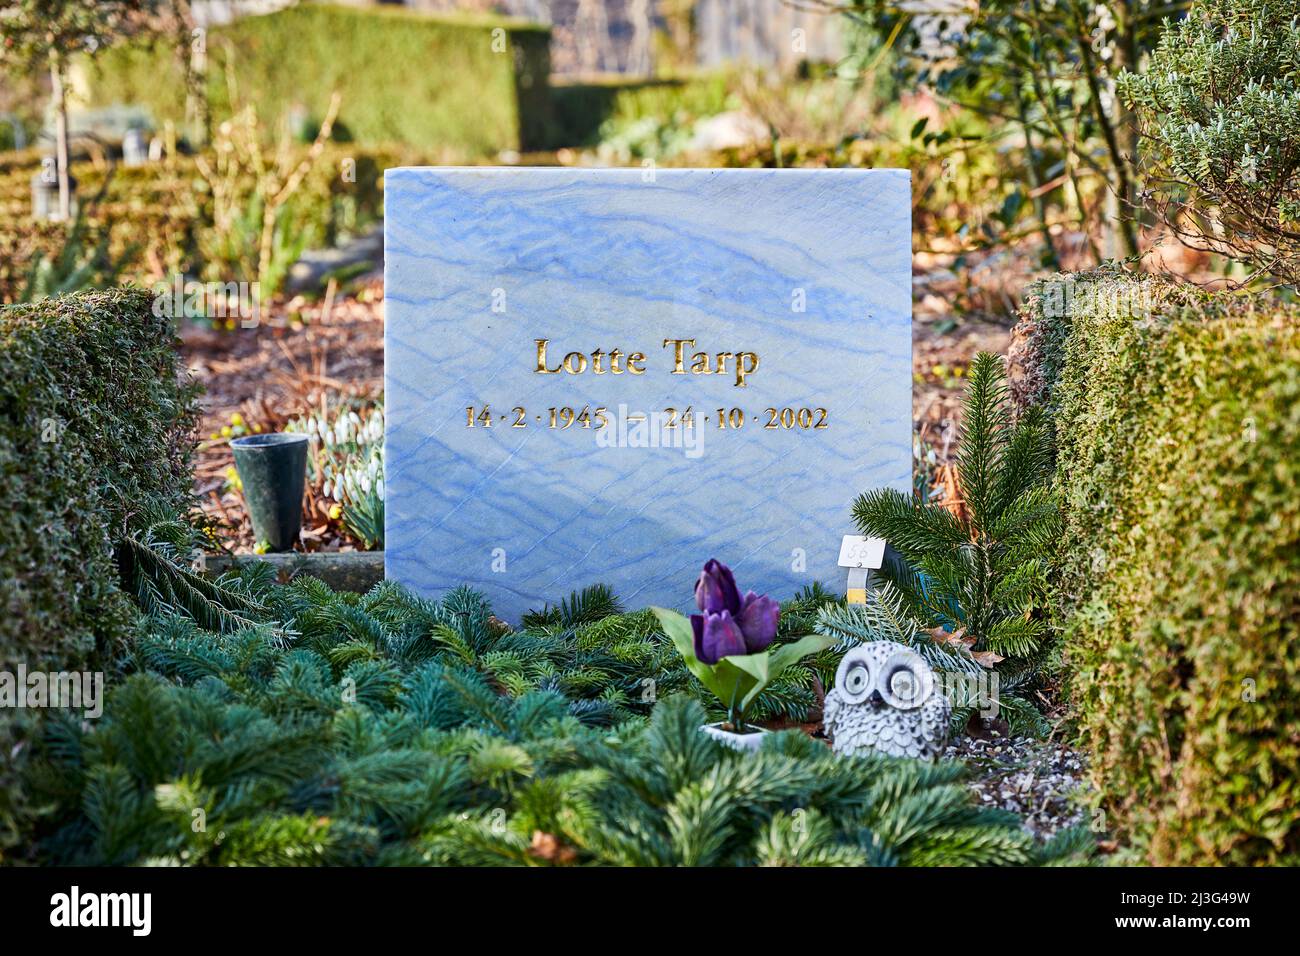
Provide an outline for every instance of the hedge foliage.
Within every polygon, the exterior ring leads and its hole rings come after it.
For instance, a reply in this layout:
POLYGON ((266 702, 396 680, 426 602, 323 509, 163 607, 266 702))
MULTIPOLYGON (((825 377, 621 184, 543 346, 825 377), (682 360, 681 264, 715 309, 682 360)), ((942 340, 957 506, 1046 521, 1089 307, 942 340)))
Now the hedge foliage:
MULTIPOLYGON (((119 166, 112 171, 92 162, 74 163, 71 172, 78 182, 77 196, 85 209, 85 245, 92 249, 106 239, 107 258, 115 264, 126 259, 121 278, 144 285, 182 275, 203 275, 205 270, 199 252, 203 231, 213 229, 212 200, 208 185, 196 169, 193 157, 179 155, 169 160, 131 168, 119 166), (91 203, 103 188, 99 203, 91 203)), ((349 144, 331 144, 293 196, 287 215, 295 237, 306 235, 308 248, 323 248, 378 221, 382 215, 384 168, 407 163, 413 158, 398 150, 360 149, 349 144), (344 160, 353 160, 354 181, 340 175, 344 160)), ((30 178, 41 168, 38 152, 32 149, 0 160, 0 303, 15 301, 25 289, 34 263, 41 257, 57 257, 68 234, 63 223, 34 221, 31 217, 30 178)), ((254 281, 256 276, 212 275, 223 282, 254 281)))
POLYGON ((1060 616, 1073 677, 1072 697, 1083 736, 1093 752, 1092 767, 1116 825, 1158 864, 1300 863, 1300 543, 1300 311, 1270 299, 1207 294, 1110 270, 1047 280, 1032 288, 1020 336, 1021 400, 1045 404, 1055 419, 1057 477, 1065 518, 1060 570, 1060 616))
POLYGON ((996 865, 1080 860, 1093 840, 1088 832, 1068 831, 1046 845, 1037 843, 1013 814, 977 806, 963 783, 960 763, 836 758, 825 744, 795 730, 774 734, 758 756, 731 752, 698 731, 707 716, 687 685, 646 695, 642 677, 677 657, 647 611, 619 614, 603 593, 586 592, 514 633, 496 620, 480 594, 460 588, 438 602, 422 600, 388 581, 365 595, 334 593, 311 577, 280 587, 262 565, 246 571, 237 586, 269 611, 268 622, 227 633, 206 632, 184 617, 162 615, 151 620, 133 647, 130 676, 113 690, 101 719, 90 724, 63 713, 54 718, 36 777, 44 801, 55 809, 44 830, 40 859, 49 863, 236 865, 996 865))
MULTIPOLYGON (((244 17, 208 31, 208 92, 214 122, 230 115, 231 105, 226 65, 237 79, 236 94, 241 103, 253 102, 269 120, 300 106, 320 120, 334 90, 343 94, 339 123, 358 145, 402 144, 429 151, 459 150, 473 158, 507 149, 532 149, 546 137, 548 119, 549 29, 522 21, 496 18, 437 17, 398 9, 356 8, 311 4, 294 6, 268 15, 244 17)), ((147 105, 158 123, 170 120, 183 130, 185 115, 183 71, 174 50, 164 43, 115 47, 98 53, 86 69, 93 104, 132 103, 147 105)))
MULTIPOLYGON (((100 668, 127 636, 135 618, 131 602, 119 586, 113 550, 147 511, 182 511, 190 500, 190 439, 196 420, 194 387, 181 379, 172 326, 152 314, 150 295, 137 289, 46 300, 34 305, 0 307, 0 608, 0 670, 14 673, 20 663, 30 671, 100 668)), ((5 845, 21 800, 11 775, 15 744, 27 731, 17 723, 32 712, 3 709, 0 718, 0 849, 5 845)))

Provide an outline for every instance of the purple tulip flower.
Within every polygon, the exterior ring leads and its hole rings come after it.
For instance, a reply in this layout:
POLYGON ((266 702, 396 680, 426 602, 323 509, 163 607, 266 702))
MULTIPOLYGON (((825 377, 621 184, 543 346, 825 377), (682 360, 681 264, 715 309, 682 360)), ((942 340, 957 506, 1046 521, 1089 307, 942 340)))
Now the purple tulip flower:
POLYGON ((691 616, 694 638, 694 649, 697 659, 706 664, 716 664, 722 657, 758 653, 765 649, 775 638, 779 616, 779 603, 766 596, 759 596, 751 591, 741 598, 731 570, 714 558, 705 565, 695 589, 696 603, 702 613, 691 616))

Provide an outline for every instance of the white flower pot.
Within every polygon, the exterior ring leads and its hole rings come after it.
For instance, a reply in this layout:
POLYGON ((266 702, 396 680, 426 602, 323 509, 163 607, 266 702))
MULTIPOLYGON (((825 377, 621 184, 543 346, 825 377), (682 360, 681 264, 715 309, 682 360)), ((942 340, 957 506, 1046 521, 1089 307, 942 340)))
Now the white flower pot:
POLYGON ((740 734, 722 729, 721 723, 700 726, 700 731, 731 748, 743 752, 755 752, 759 750, 765 737, 768 732, 761 728, 752 728, 746 734, 740 734))

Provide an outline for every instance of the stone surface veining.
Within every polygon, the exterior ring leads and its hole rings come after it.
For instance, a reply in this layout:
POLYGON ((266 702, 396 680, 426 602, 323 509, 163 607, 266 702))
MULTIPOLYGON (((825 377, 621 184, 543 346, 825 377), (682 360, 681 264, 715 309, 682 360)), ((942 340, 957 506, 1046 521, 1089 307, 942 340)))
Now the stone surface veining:
POLYGON ((687 607, 699 568, 711 556, 727 562, 748 587, 784 599, 815 579, 842 591, 844 571, 835 566, 842 534, 853 532, 850 502, 862 489, 909 485, 911 416, 910 206, 908 174, 890 170, 633 170, 402 168, 386 172, 386 575, 432 597, 463 583, 484 590, 498 614, 510 620, 591 583, 609 583, 627 606, 687 607), (692 354, 756 354, 757 366, 738 387, 733 356, 725 373, 691 374, 692 354), (547 366, 554 369, 570 351, 588 356, 584 373, 538 374, 537 339, 547 339, 547 366), (639 447, 654 422, 635 419, 675 408, 678 429, 658 428, 660 447, 639 447), (695 339, 684 351, 684 374, 673 374, 675 350, 664 339, 695 339), (591 427, 550 428, 552 407, 558 424, 587 408, 591 427), (628 370, 626 356, 643 352, 643 375, 628 370), (609 352, 623 352, 623 373, 610 371, 609 352), (604 373, 594 373, 592 352, 600 349, 604 373), (607 428, 595 427, 598 408, 606 409, 607 428), (679 424, 689 407, 695 428, 679 424))

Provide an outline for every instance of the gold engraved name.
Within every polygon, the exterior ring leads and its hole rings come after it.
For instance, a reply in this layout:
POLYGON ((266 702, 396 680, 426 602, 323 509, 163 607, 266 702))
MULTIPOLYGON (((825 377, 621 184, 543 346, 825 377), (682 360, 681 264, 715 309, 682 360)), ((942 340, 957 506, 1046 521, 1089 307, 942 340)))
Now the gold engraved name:
MULTIPOLYGON (((600 349, 588 353, 572 351, 552 365, 547 353, 550 343, 548 339, 536 339, 536 374, 581 374, 590 371, 596 374, 645 374, 646 355, 639 351, 627 353, 617 348, 607 352, 600 349)), ((689 359, 689 374, 709 374, 734 375, 736 387, 745 387, 747 376, 757 371, 761 362, 757 353, 724 351, 715 353, 699 351, 687 355, 687 348, 696 346, 696 339, 663 339, 663 348, 672 350, 673 361, 672 374, 688 374, 687 363, 689 359)))
MULTIPOLYGON (((728 360, 735 358, 735 386, 746 387, 745 377, 759 368, 759 356, 752 352, 719 352, 714 356, 706 352, 694 352, 691 357, 690 373, 695 374, 728 374, 727 367, 728 360)), ((674 347, 674 363, 673 374, 686 374, 685 366, 685 350, 687 346, 695 346, 696 339, 664 339, 663 348, 674 347)))
POLYGON ((590 361, 587 354, 579 352, 569 352, 553 368, 549 366, 547 357, 548 339, 536 339, 537 363, 535 371, 541 374, 557 374, 564 372, 571 374, 580 374, 588 370, 589 365, 594 374, 622 374, 626 372, 636 375, 644 374, 645 355, 640 352, 633 352, 626 355, 621 349, 615 349, 607 353, 599 349, 590 352, 590 361), (608 368, 604 365, 607 358, 609 362, 608 368))

